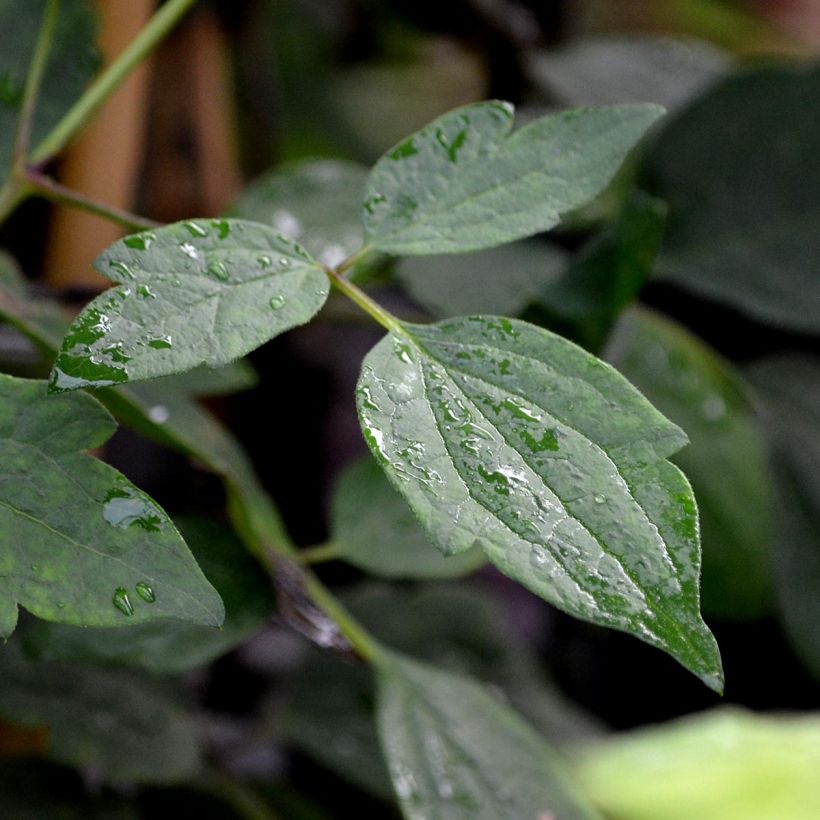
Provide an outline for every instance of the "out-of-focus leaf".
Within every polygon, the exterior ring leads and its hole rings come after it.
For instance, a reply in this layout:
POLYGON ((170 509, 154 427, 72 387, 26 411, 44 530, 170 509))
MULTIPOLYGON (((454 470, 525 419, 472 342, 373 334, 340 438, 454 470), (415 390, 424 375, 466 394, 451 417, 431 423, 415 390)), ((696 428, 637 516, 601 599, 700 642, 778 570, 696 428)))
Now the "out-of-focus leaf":
POLYGON ((246 188, 234 204, 230 214, 239 218, 261 222, 297 241, 315 258, 325 265, 335 266, 361 248, 363 232, 359 215, 368 169, 356 163, 330 160, 318 160, 291 164, 262 176, 246 188))
POLYGON ((376 163, 368 179, 362 213, 368 246, 396 255, 422 255, 463 252, 491 247, 545 231, 558 224, 561 214, 585 204, 604 188, 651 124, 664 112, 658 105, 636 105, 566 111, 540 118, 512 132, 513 108, 509 103, 490 101, 463 107, 445 114, 392 148, 376 163))
POLYGON ((563 105, 603 105, 653 101, 671 110, 679 107, 718 79, 726 71, 728 60, 724 53, 705 42, 689 39, 608 36, 594 37, 573 41, 557 49, 530 53, 527 65, 529 75, 533 82, 549 96, 556 96, 563 105))
POLYGON ((806 355, 784 354, 764 359, 747 371, 762 402, 767 432, 771 440, 777 495, 777 515, 775 559, 776 587, 780 616, 797 649, 810 669, 820 679, 820 359, 806 355))
POLYGON ((486 561, 479 549, 453 556, 444 556, 434 547, 403 499, 388 482, 383 472, 373 459, 367 456, 347 469, 340 479, 333 501, 331 530, 334 555, 373 574, 390 578, 441 578, 468 574, 486 561))
POLYGON ((666 209, 663 203, 639 193, 627 202, 616 223, 591 240, 571 263, 565 275, 544 286, 534 303, 532 316, 541 323, 572 336, 586 348, 598 352, 618 315, 637 295, 646 280, 650 277, 655 256, 662 239, 666 209))
MULTIPOLYGON (((97 25, 92 3, 87 0, 66 0, 61 5, 56 29, 38 100, 32 136, 34 145, 51 129, 79 96, 99 63, 94 43, 97 25)), ((5 181, 9 167, 26 77, 40 26, 43 20, 46 4, 45 0, 0 0, 0 185, 5 181)))
POLYGON ((700 551, 697 512, 691 488, 682 473, 666 459, 687 443, 685 434, 665 418, 615 370, 563 338, 526 323, 501 317, 461 317, 431 325, 402 325, 387 336, 365 357, 357 391, 357 404, 365 440, 395 487, 403 494, 436 545, 448 556, 479 546, 498 569, 574 617, 626 631, 670 653, 712 688, 721 689, 722 675, 717 644, 699 614, 700 551))
POLYGON ((474 681, 392 654, 387 662, 380 665, 378 677, 377 714, 380 737, 400 805, 407 820, 435 817, 445 820, 488 820, 551 817, 570 819, 598 817, 564 773, 562 763, 551 747, 520 717, 474 681))
POLYGON ((414 256, 401 258, 396 272, 411 297, 435 316, 443 318, 461 314, 488 313, 516 315, 546 287, 557 279, 565 268, 567 255, 557 246, 533 240, 512 243, 474 253, 443 256, 414 256))
POLYGON ((17 603, 43 619, 80 625, 115 626, 173 617, 214 627, 221 625, 225 614, 221 599, 203 575, 167 514, 151 499, 110 466, 82 452, 106 442, 117 425, 96 399, 84 394, 48 398, 45 382, 0 375, 0 449, 4 471, 0 481, 0 535, 2 570, 0 574, 0 635, 7 638, 17 622, 17 603))
POLYGON ((221 366, 249 352, 278 335, 311 319, 326 301, 330 283, 323 269, 298 245, 267 226, 242 220, 217 219, 208 221, 186 221, 129 236, 113 244, 95 260, 96 270, 119 284, 93 299, 73 322, 54 364, 50 388, 52 392, 115 385, 179 373, 201 365, 221 366))
POLYGON ((700 512, 703 549, 701 596, 704 610, 724 618, 757 617, 769 611, 772 595, 772 501, 766 449, 761 428, 742 377, 729 364, 682 327, 646 309, 626 314, 615 328, 606 356, 658 409, 687 432, 691 443, 672 458, 691 480, 700 512))
POLYGON ((637 730, 587 748, 575 772, 588 796, 608 817, 638 820, 815 820, 820 814, 820 792, 817 775, 820 770, 820 716, 814 713, 785 717, 758 716, 735 708, 723 708, 661 726, 637 730))
POLYGON ((26 651, 39 660, 77 662, 90 661, 95 663, 137 667, 160 673, 179 673, 208 663, 246 641, 273 611, 273 597, 269 580, 229 530, 213 521, 202 519, 190 519, 177 522, 198 563, 221 596, 225 606, 225 622, 220 630, 171 622, 152 622, 123 629, 94 629, 42 623, 33 624, 22 637, 26 651))
POLYGON ((659 274, 686 288, 726 304, 763 321, 807 334, 820 330, 820 282, 816 261, 820 253, 820 231, 816 230, 820 212, 820 131, 815 114, 820 87, 820 67, 767 67, 744 71, 727 79, 668 123, 657 139, 647 163, 646 180, 652 192, 668 202, 670 212, 668 228, 658 265, 659 274))
POLYGON ((49 759, 78 767, 91 767, 106 781, 173 782, 190 777, 200 766, 200 753, 192 721, 165 689, 146 680, 118 671, 24 661, 15 644, 9 644, 0 651, 0 717, 18 725, 43 727, 47 730, 49 759))

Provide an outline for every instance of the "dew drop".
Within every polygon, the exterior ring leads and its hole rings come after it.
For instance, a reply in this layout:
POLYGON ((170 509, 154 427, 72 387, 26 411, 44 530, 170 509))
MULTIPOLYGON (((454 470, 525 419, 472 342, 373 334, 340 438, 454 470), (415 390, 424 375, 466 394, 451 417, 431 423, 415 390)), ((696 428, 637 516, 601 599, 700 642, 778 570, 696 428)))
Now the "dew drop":
POLYGON ((549 557, 547 550, 543 547, 538 545, 533 545, 530 557, 531 564, 534 568, 539 569, 543 568, 547 564, 549 557))
POLYGON ((149 603, 154 603, 156 599, 155 593, 150 585, 145 582, 139 582, 135 585, 135 589, 140 598, 149 603))
POLYGON ((180 249, 184 253, 190 258, 195 260, 199 260, 199 254, 195 247, 189 243, 185 242, 180 245, 180 249))
POLYGON ((122 529, 135 525, 149 531, 160 531, 163 521, 160 512, 148 499, 140 495, 135 488, 124 486, 113 488, 105 497, 102 513, 105 520, 113 526, 122 529))
POLYGON ((602 504, 606 503, 606 496, 605 496, 601 494, 595 494, 593 497, 594 502, 599 505, 602 504))
POLYGON ((133 605, 131 602, 126 589, 122 587, 118 587, 115 591, 112 600, 113 605, 125 615, 128 616, 132 615, 134 611, 133 605))
POLYGON ((219 239, 222 240, 226 239, 231 233, 231 227, 227 220, 221 219, 215 219, 211 221, 211 225, 217 230, 219 239))
POLYGON ((154 349, 168 349, 172 348, 172 338, 169 336, 164 336, 151 339, 147 342, 147 346, 154 349))
POLYGON ((286 267, 290 265, 290 260, 286 257, 280 257, 278 261, 279 265, 282 267, 286 267))
POLYGON ((30 567, 33 572, 39 572, 40 569, 38 564, 31 564, 31 566, 30 567))
POLYGON ((153 299, 157 297, 147 284, 139 284, 136 290, 137 296, 141 299, 153 299))
POLYGON ((207 272, 219 280, 224 282, 229 280, 229 273, 227 268, 223 262, 213 262, 208 265, 207 272))
POLYGON ((123 239, 123 243, 129 248, 139 250, 145 250, 150 247, 155 236, 149 233, 147 234, 136 234, 128 236, 123 239))
POLYGON ((270 301, 270 307, 274 310, 278 310, 282 308, 285 304, 286 300, 281 295, 277 295, 272 297, 270 301))
POLYGON ((116 271, 124 276, 128 278, 133 278, 134 274, 128 265, 118 260, 112 260, 108 263, 110 268, 116 271))
POLYGON ((271 266, 272 260, 270 256, 264 255, 260 255, 262 256, 257 257, 257 261, 262 268, 267 268, 271 266))
POLYGON ((201 238, 205 237, 209 234, 206 229, 197 223, 192 221, 187 222, 183 223, 185 227, 192 236, 201 238))

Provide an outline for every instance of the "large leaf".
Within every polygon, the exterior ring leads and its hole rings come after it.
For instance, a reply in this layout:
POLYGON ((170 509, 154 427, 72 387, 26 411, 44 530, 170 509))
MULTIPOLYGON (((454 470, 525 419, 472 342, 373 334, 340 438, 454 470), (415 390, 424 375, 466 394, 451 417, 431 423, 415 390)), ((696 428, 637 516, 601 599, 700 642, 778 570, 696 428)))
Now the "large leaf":
POLYGON ((201 761, 193 721, 164 689, 143 678, 138 679, 124 672, 23 661, 13 643, 0 650, 0 717, 17 725, 43 727, 47 733, 47 755, 50 759, 78 767, 88 767, 104 780, 166 783, 185 779, 196 773, 201 761))
POLYGON ((820 277, 817 273, 820 239, 817 223, 820 212, 820 135, 815 114, 816 101, 820 92, 820 67, 765 67, 731 76, 670 123, 660 135, 648 163, 647 178, 654 192, 670 204, 669 228, 659 262, 659 272, 675 282, 773 324, 804 332, 820 331, 820 277))
POLYGON ((327 297, 329 282, 321 267, 300 247, 271 228, 242 220, 188 221, 127 237, 111 246, 94 263, 99 272, 121 284, 95 298, 73 323, 56 361, 52 377, 52 389, 58 391, 86 387, 101 387, 189 370, 198 365, 220 366, 249 352, 275 336, 310 319, 320 309, 327 297))
POLYGON ((365 359, 356 397, 365 438, 394 485, 402 492, 437 546, 450 555, 478 546, 505 573, 573 616, 629 632, 669 652, 713 688, 720 689, 722 677, 716 643, 699 616, 698 592, 700 558, 697 512, 690 486, 681 472, 665 459, 687 443, 684 433, 660 414, 613 369, 561 337, 519 321, 487 316, 455 319, 428 326, 405 325, 378 344, 365 359))
POLYGON ((778 509, 774 556, 776 588, 780 615, 790 636, 809 668, 820 678, 820 358, 803 355, 778 355, 763 360, 750 368, 749 375, 757 389, 765 411, 766 429, 771 441, 777 493, 778 509))
MULTIPOLYGON (((63 0, 57 25, 39 96, 32 136, 35 143, 53 127, 80 94, 99 63, 94 44, 97 23, 89 0, 63 0)), ((46 4, 45 0, 0 0, 0 185, 6 180, 25 83, 38 31, 43 20, 46 4)))
POLYGON ((467 574, 485 562, 481 550, 471 550, 455 556, 444 556, 436 549, 403 500, 386 479, 383 472, 370 457, 351 465, 340 479, 333 502, 332 517, 332 534, 334 555, 374 574, 386 577, 425 578, 448 577, 467 574))
POLYGON ((79 451, 101 445, 116 429, 112 418, 96 400, 84 394, 47 398, 45 382, 25 380, 0 375, 0 447, 4 472, 0 478, 0 594, 0 635, 7 638, 17 622, 17 603, 46 620, 85 625, 114 626, 171 617, 217 627, 223 622, 224 610, 218 594, 205 579, 178 532, 163 510, 113 468, 79 451))
POLYGON ((518 314, 547 287, 558 279, 566 266, 567 254, 555 245, 534 240, 512 243, 470 254, 447 256, 412 256, 400 260, 397 273, 411 297, 438 317, 475 313, 492 312, 503 314, 518 314))
POLYGON ((772 596, 772 503, 766 450, 759 422, 749 398, 749 391, 740 374, 682 327, 645 309, 629 313, 619 322, 610 341, 606 357, 664 414, 687 431, 691 443, 673 458, 692 482, 701 515, 703 546, 703 572, 702 597, 704 610, 729 618, 761 616, 769 609, 772 596))
POLYGON ((421 820, 434 817, 443 820, 489 820, 552 817, 568 820, 598 816, 579 797, 563 773, 561 761, 544 740, 514 712, 493 698, 477 683, 398 656, 393 656, 379 669, 378 722, 380 735, 396 793, 406 819, 421 820))
POLYGON ((222 597, 225 607, 225 623, 219 630, 194 624, 160 621, 129 626, 127 630, 82 628, 61 624, 36 623, 25 632, 23 639, 27 651, 40 660, 85 661, 143 668, 158 673, 178 673, 206 664, 240 645, 259 629, 273 611, 273 596, 269 579, 227 528, 206 519, 189 519, 177 522, 199 564, 222 597))
POLYGON ((814 713, 783 717, 755 715, 741 710, 723 708, 664 725, 627 733, 586 750, 576 773, 590 798, 610 817, 650 820, 813 820, 820 815, 820 793, 817 776, 820 766, 820 716, 814 713))
POLYGON ((325 265, 334 266, 358 250, 362 243, 363 232, 358 213, 368 172, 366 167, 350 162, 323 160, 294 163, 266 174, 252 183, 239 197, 231 210, 231 215, 267 224, 301 244, 309 253, 325 265))
POLYGON ((490 247, 547 230, 559 223, 560 215, 587 202, 609 182, 629 151, 663 111, 659 106, 644 105, 568 111, 536 120, 512 133, 513 107, 505 102, 485 102, 457 109, 441 117, 394 147, 376 164, 368 180, 363 208, 366 242, 382 251, 400 255, 460 252, 490 247))

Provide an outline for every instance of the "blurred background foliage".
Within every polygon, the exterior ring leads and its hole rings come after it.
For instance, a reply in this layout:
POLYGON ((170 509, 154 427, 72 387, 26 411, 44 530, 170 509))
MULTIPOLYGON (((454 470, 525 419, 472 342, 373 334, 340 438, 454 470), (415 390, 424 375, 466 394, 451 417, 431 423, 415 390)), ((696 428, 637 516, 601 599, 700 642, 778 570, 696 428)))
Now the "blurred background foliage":
MULTIPOLYGON (((399 139, 450 108, 489 96, 512 100, 521 121, 554 108, 631 101, 661 102, 669 112, 606 191, 547 236, 465 256, 374 260, 356 273, 396 312, 415 321, 475 311, 516 314, 564 334, 610 361, 690 436, 691 444, 676 457, 697 491, 703 538, 702 608, 722 648, 728 686, 723 704, 671 660, 630 638, 569 619, 506 580, 469 553, 450 563, 437 556, 363 451, 351 396, 361 357, 380 336, 346 305, 332 299, 318 321, 253 354, 252 367, 146 387, 125 399, 137 429, 177 452, 121 429, 104 455, 174 514, 204 570, 225 599, 229 619, 221 633, 177 624, 120 630, 77 629, 25 619, 0 656, 0 817, 135 818, 178 812, 208 818, 397 817, 372 721, 373 685, 367 670, 311 647, 282 624, 267 580, 226 527, 220 473, 234 492, 271 493, 291 534, 369 628, 392 647, 492 683, 569 761, 581 788, 607 818, 812 819, 820 815, 820 703, 820 143, 820 4, 811 0, 565 0, 546 4, 537 0, 233 0, 201 3, 145 67, 119 92, 54 170, 60 180, 90 195, 163 221, 228 213, 272 224, 333 265, 358 245, 360 194, 369 164, 399 139)), ((119 231, 86 214, 32 202, 0 230, 0 243, 20 265, 0 259, 0 353, 4 371, 38 376, 45 362, 26 339, 58 338, 64 314, 102 286, 88 264, 119 231)), ((65 110, 87 77, 130 39, 155 5, 149 0, 66 0, 63 32, 46 83, 41 128, 65 110)), ((0 0, 0 129, 11 130, 42 3, 0 0)))

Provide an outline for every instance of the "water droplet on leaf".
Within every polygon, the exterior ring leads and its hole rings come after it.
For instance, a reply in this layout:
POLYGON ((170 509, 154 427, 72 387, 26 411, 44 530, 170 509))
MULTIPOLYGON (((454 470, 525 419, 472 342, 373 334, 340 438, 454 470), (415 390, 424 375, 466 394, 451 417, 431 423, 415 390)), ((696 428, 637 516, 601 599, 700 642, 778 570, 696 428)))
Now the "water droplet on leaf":
POLYGON ((149 603, 155 602, 156 598, 155 594, 151 586, 145 582, 139 582, 135 585, 135 589, 140 598, 149 603))
POLYGON ((134 609, 127 592, 124 587, 118 587, 115 591, 112 600, 113 605, 125 615, 129 616, 133 614, 134 609))

